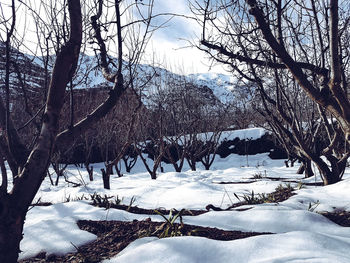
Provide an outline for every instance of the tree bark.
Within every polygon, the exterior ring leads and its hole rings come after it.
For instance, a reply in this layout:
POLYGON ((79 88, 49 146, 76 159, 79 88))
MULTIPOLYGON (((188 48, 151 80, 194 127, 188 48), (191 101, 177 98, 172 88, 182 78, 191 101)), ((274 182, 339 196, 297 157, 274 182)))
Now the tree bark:
POLYGON ((63 104, 66 86, 71 79, 77 66, 82 38, 82 21, 80 0, 68 0, 68 8, 70 20, 70 38, 58 53, 52 75, 41 131, 37 141, 14 185, 12 191, 1 196, 0 201, 0 262, 12 263, 17 262, 19 251, 20 253, 19 245, 22 238, 22 234, 25 217, 28 209, 42 182, 45 178, 56 136, 58 132, 60 112, 63 104))
POLYGON ((17 262, 18 256, 20 249, 19 245, 22 238, 23 227, 24 223, 25 216, 25 212, 20 213, 17 209, 16 204, 9 194, 4 194, 6 195, 0 197, 0 213, 1 217, 0 232, 0 262, 13 263, 17 262))
POLYGON ((0 150, 0 168, 1 172, 2 182, 0 186, 0 196, 1 194, 1 193, 5 193, 7 192, 8 182, 7 171, 5 166, 4 159, 0 150))
POLYGON ((110 189, 110 172, 109 174, 108 169, 108 167, 106 172, 106 170, 102 168, 101 170, 102 174, 103 184, 104 185, 104 189, 110 189))
POLYGON ((324 185, 328 185, 336 183, 340 181, 341 180, 340 175, 341 177, 341 173, 335 169, 329 169, 328 165, 322 159, 318 157, 313 160, 320 172, 323 180, 324 185))
POLYGON ((89 176, 89 180, 92 181, 94 180, 93 175, 93 166, 89 167, 87 167, 88 172, 89 176))
POLYGON ((268 24, 265 20, 265 16, 262 10, 259 6, 256 0, 246 0, 246 1, 250 7, 249 13, 253 15, 264 37, 271 48, 286 66, 293 75, 296 80, 310 98, 321 106, 327 109, 338 121, 344 133, 346 139, 349 144, 350 140, 350 103, 343 92, 340 87, 339 75, 340 67, 339 62, 338 41, 339 36, 337 31, 338 23, 338 0, 331 0, 330 11, 330 25, 331 33, 330 38, 332 79, 328 82, 328 87, 323 87, 332 92, 333 97, 325 94, 329 94, 329 92, 322 92, 311 84, 306 75, 298 64, 290 55, 284 47, 280 45, 272 33, 268 24))
POLYGON ((303 174, 305 170, 305 164, 306 163, 302 162, 296 173, 299 174, 303 174))
POLYGON ((156 171, 153 170, 151 173, 151 178, 152 180, 156 180, 157 178, 156 171))
POLYGON ((196 171, 196 161, 191 159, 192 158, 186 158, 187 161, 192 171, 196 171))
POLYGON ((308 178, 314 176, 314 173, 312 169, 312 164, 310 160, 306 160, 305 163, 305 178, 308 178))

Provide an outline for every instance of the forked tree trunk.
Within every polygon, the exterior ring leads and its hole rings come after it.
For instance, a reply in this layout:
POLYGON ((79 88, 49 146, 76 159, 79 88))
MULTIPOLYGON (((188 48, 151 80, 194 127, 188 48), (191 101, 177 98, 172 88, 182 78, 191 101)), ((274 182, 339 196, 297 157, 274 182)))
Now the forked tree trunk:
POLYGON ((214 161, 216 156, 216 153, 213 151, 211 151, 215 153, 210 154, 210 152, 204 155, 201 159, 201 161, 204 166, 206 170, 210 170, 210 168, 214 161))
POLYGON ((62 177, 64 177, 64 172, 66 168, 68 165, 66 164, 61 167, 60 167, 59 163, 52 163, 52 165, 54 169, 57 176, 55 183, 55 186, 58 186, 59 180, 62 177))
POLYGON ((298 159, 294 158, 290 160, 291 162, 291 167, 294 167, 294 164, 297 160, 298 159))
POLYGON ((305 178, 308 178, 314 176, 313 170, 312 169, 312 165, 310 160, 305 160, 305 161, 303 160, 300 166, 297 171, 297 174, 303 174, 303 173, 305 174, 305 178))
POLYGON ((126 172, 129 173, 131 172, 131 168, 133 167, 126 166, 125 169, 126 167, 126 172))
POLYGON ((196 160, 191 158, 186 158, 187 161, 192 171, 196 171, 196 160))
POLYGON ((64 100, 65 90, 68 83, 71 80, 76 68, 79 56, 82 37, 82 21, 80 1, 76 0, 67 0, 70 20, 70 38, 57 55, 55 65, 53 71, 46 104, 45 112, 43 116, 43 122, 40 134, 21 172, 18 176, 10 193, 2 192, 0 199, 0 263, 16 263, 20 252, 19 245, 22 238, 23 227, 26 213, 41 184, 45 177, 49 164, 51 154, 57 134, 59 125, 59 118, 64 100))
POLYGON ((156 171, 153 170, 151 173, 151 179, 156 180, 157 178, 156 171))
POLYGON ((182 168, 182 165, 179 165, 175 162, 176 163, 172 163, 173 166, 176 172, 181 172, 182 168))
POLYGON ((288 160, 286 160, 284 161, 286 168, 289 168, 288 160))
POLYGON ((122 158, 124 162, 126 171, 128 173, 130 173, 132 168, 135 166, 137 160, 137 156, 135 157, 131 157, 123 156, 122 158), (129 160, 130 159, 132 160, 129 160))
POLYGON ((161 163, 161 159, 163 155, 161 154, 159 154, 157 158, 153 158, 156 160, 154 160, 152 170, 151 168, 147 163, 147 161, 145 157, 143 157, 141 149, 140 151, 139 149, 138 153, 141 159, 144 164, 146 169, 151 176, 151 179, 155 180, 156 178, 157 180, 157 174, 156 172, 158 168, 161 163))
POLYGON ((339 175, 333 172, 326 172, 320 171, 323 178, 323 182, 325 186, 327 185, 334 184, 340 181, 340 179, 339 175))
POLYGON ((321 158, 317 158, 314 162, 319 170, 320 174, 321 174, 324 185, 328 185, 336 183, 340 181, 343 173, 343 170, 339 169, 335 169, 335 167, 332 167, 332 169, 329 168, 326 162, 324 162, 321 158))

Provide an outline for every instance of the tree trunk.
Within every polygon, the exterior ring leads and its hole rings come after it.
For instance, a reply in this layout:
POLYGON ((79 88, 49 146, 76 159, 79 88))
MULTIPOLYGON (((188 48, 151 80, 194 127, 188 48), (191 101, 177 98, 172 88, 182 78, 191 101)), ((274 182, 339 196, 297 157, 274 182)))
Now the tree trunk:
POLYGON ((179 166, 175 164, 173 164, 174 168, 176 172, 181 172, 181 170, 180 166, 179 166))
POLYGON ((87 171, 89 176, 89 180, 91 181, 95 180, 93 178, 93 166, 89 166, 89 163, 87 162, 85 162, 84 165, 87 171))
POLYGON ((101 168, 103 169, 101 169, 103 182, 104 188, 105 189, 110 189, 110 174, 108 172, 108 168, 106 173, 105 169, 101 168))
POLYGON ((151 174, 151 179, 156 180, 157 179, 156 172, 157 171, 152 171, 151 174))
POLYGON ((128 164, 128 160, 124 155, 122 158, 124 162, 126 171, 128 173, 130 173, 131 169, 131 168, 128 164))
POLYGON ((306 166, 304 162, 302 162, 296 173, 299 174, 303 174, 305 170, 305 166, 306 166))
POLYGON ((314 173, 312 169, 312 164, 310 160, 307 160, 305 163, 305 178, 308 178, 314 176, 314 173))
POLYGON ((61 175, 60 171, 56 171, 56 173, 57 177, 55 182, 55 186, 58 186, 59 180, 59 179, 61 176, 61 175))
POLYGON ((294 167, 294 164, 297 159, 291 159, 291 167, 294 167))
POLYGON ((190 166, 192 171, 196 171, 196 164, 194 161, 190 166))
POLYGON ((118 165, 118 164, 120 164, 121 163, 119 162, 114 165, 116 172, 118 176, 118 177, 122 177, 123 175, 121 171, 121 164, 119 168, 118 165))
MULTIPOLYGON (((57 55, 53 71, 46 103, 45 112, 43 116, 43 122, 39 136, 32 151, 20 173, 15 181, 11 192, 0 195, 0 262, 5 263, 13 263, 17 262, 20 242, 22 238, 22 234, 25 216, 32 201, 45 177, 49 164, 52 151, 59 126, 59 118, 64 100, 65 89, 69 81, 71 80, 76 68, 79 56, 82 37, 82 21, 80 1, 67 1, 70 21, 70 38, 57 55)), ((21 157, 16 157, 21 164, 21 157)))
POLYGON ((210 168, 213 163, 215 159, 215 154, 216 156, 215 152, 213 155, 212 153, 212 159, 209 152, 208 154, 205 155, 201 160, 201 161, 204 166, 206 170, 210 170, 210 168))
POLYGON ((3 193, 7 192, 8 183, 7 172, 5 165, 4 160, 1 154, 0 155, 0 166, 1 172, 2 182, 0 186, 0 192, 4 192, 3 193))
POLYGON ((89 176, 89 180, 91 181, 95 180, 93 178, 93 166, 89 167, 87 167, 88 172, 89 176))
POLYGON ((339 170, 337 173, 336 169, 329 169, 328 165, 320 158, 315 159, 317 160, 313 160, 319 170, 323 180, 324 185, 328 185, 336 183, 340 181, 341 172, 340 174, 339 170))
POLYGON ((24 222, 24 215, 21 216, 17 208, 10 200, 10 195, 6 194, 8 195, 0 197, 0 216, 1 220, 0 229, 0 262, 13 263, 17 263, 18 255, 20 251, 19 245, 22 238, 22 234, 24 222))
MULTIPOLYGON (((17 174, 18 170, 18 166, 13 158, 10 153, 8 149, 6 141, 3 135, 1 135, 0 138, 0 146, 1 154, 6 160, 12 172, 13 177, 15 177, 17 174)), ((0 103, 1 105, 1 101, 0 103)))
POLYGON ((321 172, 323 178, 323 182, 325 186, 327 185, 334 184, 340 181, 339 175, 335 174, 334 173, 334 172, 327 173, 323 173, 321 172))
POLYGON ((192 171, 196 171, 196 161, 191 159, 192 158, 186 158, 189 165, 192 171))
POLYGON ((54 186, 54 184, 53 180, 49 171, 49 169, 47 169, 47 175, 49 178, 51 185, 54 186))
POLYGON ((122 158, 124 162, 126 171, 128 173, 130 173, 132 168, 135 166, 137 160, 137 156, 135 157, 129 157, 123 156, 122 158), (128 162, 128 159, 132 159, 132 160, 128 162))
POLYGON ((176 172, 181 172, 183 167, 184 159, 179 159, 179 161, 178 159, 179 163, 178 165, 177 161, 173 160, 171 160, 171 162, 176 172))

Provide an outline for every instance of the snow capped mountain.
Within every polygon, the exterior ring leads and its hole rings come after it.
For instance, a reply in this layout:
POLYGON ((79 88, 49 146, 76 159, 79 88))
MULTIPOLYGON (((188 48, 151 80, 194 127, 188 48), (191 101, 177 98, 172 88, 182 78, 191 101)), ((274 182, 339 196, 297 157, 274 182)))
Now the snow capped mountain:
POLYGON ((235 100, 234 91, 235 87, 237 84, 237 80, 235 77, 228 75, 212 73, 200 73, 198 74, 192 74, 188 75, 188 77, 193 79, 199 86, 206 86, 212 90, 214 95, 224 104, 229 103, 235 100))
MULTIPOLYGON (((207 73, 184 75, 177 74, 158 66, 144 64, 140 64, 130 69, 125 61, 123 72, 124 78, 128 84, 129 79, 133 80, 132 86, 136 89, 142 100, 145 105, 151 105, 154 97, 163 94, 168 94, 184 88, 189 89, 193 92, 206 103, 213 106, 222 105, 233 102, 237 98, 234 94, 235 88, 237 81, 234 77, 222 74, 207 73)), ((75 88, 84 88, 84 89, 96 87, 111 87, 113 83, 108 83, 103 77, 101 71, 98 67, 98 62, 96 58, 82 54, 80 61, 74 81, 73 81, 75 88)), ((113 63, 118 63, 116 58, 113 63)))
MULTIPOLYGON (((133 80, 133 85, 138 91, 145 105, 150 105, 152 99, 157 93, 172 92, 182 86, 194 93, 206 103, 209 105, 222 105, 233 102, 237 98, 234 94, 237 83, 237 79, 229 75, 211 73, 191 74, 186 76, 173 73, 161 67, 144 64, 139 64, 130 71, 126 61, 123 74, 127 82, 131 79, 133 80)), ((45 64, 49 71, 53 70, 54 58, 52 55, 47 59, 40 57, 35 57, 22 53, 14 49, 10 51, 13 63, 17 65, 21 72, 22 77, 24 76, 26 81, 30 79, 29 86, 38 88, 43 86, 45 77, 44 72, 45 64)), ((73 80, 73 87, 76 89, 86 89, 98 87, 104 87, 105 88, 112 87, 113 83, 108 83, 103 77, 101 71, 98 67, 98 62, 96 57, 83 54, 80 57, 76 75, 73 80)), ((3 75, 5 67, 5 48, 2 44, 0 47, 0 74, 3 75)), ((13 86, 19 86, 20 80, 17 79, 19 75, 12 70, 13 86)), ((118 63, 115 58, 114 63, 118 63)))
MULTIPOLYGON (((41 64, 38 64, 36 60, 32 57, 28 55, 22 53, 15 49, 11 49, 10 54, 10 63, 9 67, 10 71, 9 79, 10 89, 10 96, 13 98, 19 96, 30 96, 33 98, 37 98, 41 96, 43 87, 48 83, 48 79, 44 77, 46 76, 44 70, 41 64)), ((4 87, 5 83, 6 59, 6 47, 4 43, 0 42, 0 87, 4 87)), ((5 91, 5 89, 1 89, 0 94, 5 91)))

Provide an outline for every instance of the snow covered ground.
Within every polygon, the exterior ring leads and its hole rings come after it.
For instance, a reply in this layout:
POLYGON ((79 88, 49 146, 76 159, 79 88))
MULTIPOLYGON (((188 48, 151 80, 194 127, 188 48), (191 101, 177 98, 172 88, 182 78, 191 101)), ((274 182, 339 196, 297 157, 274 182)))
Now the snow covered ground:
MULTIPOLYGON (((126 174, 122 177, 111 176, 111 190, 104 190, 100 170, 104 166, 100 164, 94 165, 94 181, 90 183, 85 169, 71 166, 66 170, 70 180, 81 183, 81 187, 75 187, 61 179, 58 186, 51 186, 49 179, 46 179, 37 195, 36 200, 55 203, 50 206, 32 208, 28 213, 24 229, 24 237, 22 241, 20 258, 32 257, 42 251, 61 255, 71 251, 76 251, 76 247, 94 240, 96 236, 78 228, 76 221, 81 219, 90 220, 119 220, 128 221, 145 219, 151 216, 133 214, 122 210, 98 208, 90 205, 88 200, 77 200, 83 197, 87 198, 94 193, 118 197, 127 205, 134 199, 133 205, 144 208, 172 208, 205 209, 206 205, 211 204, 225 208, 239 201, 236 197, 252 193, 271 193, 279 184, 286 185, 283 181, 320 182, 319 176, 306 179, 295 173, 298 167, 285 168, 283 160, 272 160, 265 154, 250 156, 231 155, 223 160, 218 157, 209 171, 198 165, 198 171, 190 171, 187 166, 181 173, 175 173, 170 165, 164 165, 165 173, 158 173, 158 180, 152 180, 139 161, 130 174, 126 174), (218 184, 221 182, 231 182, 231 184, 218 184), (272 180, 268 178, 280 178, 280 180, 272 180), (232 182, 246 182, 237 184, 232 182)), ((251 209, 244 211, 213 211, 197 216, 184 216, 184 223, 189 224, 214 227, 226 230, 234 230, 276 233, 272 235, 264 235, 231 241, 218 241, 200 237, 142 238, 132 243, 117 256, 103 262, 175 262, 243 262, 350 262, 350 228, 339 226, 315 212, 319 211, 350 210, 350 171, 347 171, 342 182, 326 187, 307 186, 291 182, 292 187, 300 187, 296 195, 278 204, 249 205, 251 209)), ((154 215, 151 221, 164 221, 160 216, 154 215)))

